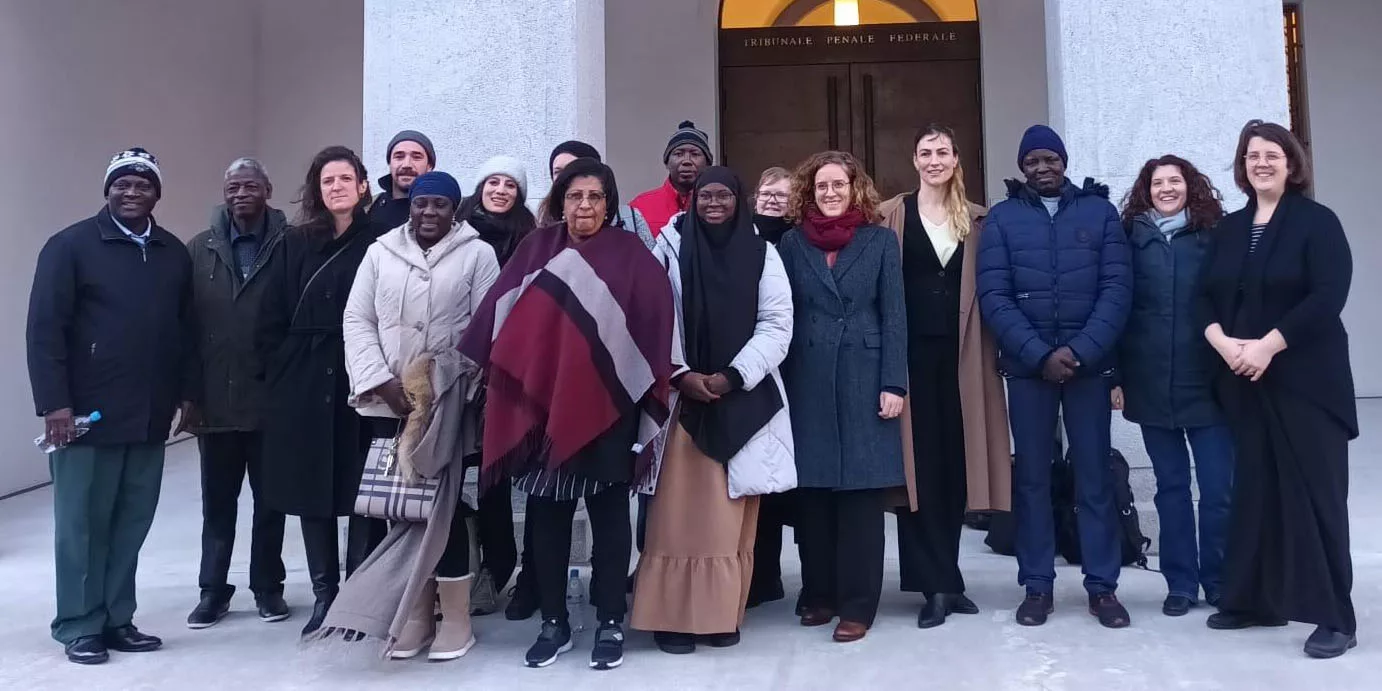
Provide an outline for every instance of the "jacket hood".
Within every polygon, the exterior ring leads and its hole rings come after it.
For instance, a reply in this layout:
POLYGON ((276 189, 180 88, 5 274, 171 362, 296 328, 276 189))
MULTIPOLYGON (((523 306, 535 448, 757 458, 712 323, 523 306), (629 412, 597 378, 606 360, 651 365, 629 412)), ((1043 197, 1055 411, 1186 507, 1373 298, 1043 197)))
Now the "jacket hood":
POLYGON ((463 247, 471 241, 483 242, 477 230, 467 222, 453 222, 451 231, 435 245, 430 253, 425 255, 413 237, 409 222, 386 233, 377 240, 375 244, 411 264, 420 268, 427 269, 437 264, 447 255, 463 247))
MULTIPOLYGON (((231 222, 231 217, 228 207, 222 203, 213 209, 210 220, 210 228, 218 233, 218 237, 223 237, 229 230, 231 222)), ((287 225, 286 213, 271 206, 266 208, 265 213, 267 222, 268 238, 285 231, 287 225)))
MULTIPOLYGON (((1062 190, 1062 197, 1081 197, 1090 196, 1109 199, 1109 189, 1107 185, 1097 182, 1093 177, 1086 177, 1082 186, 1076 187, 1070 179, 1066 177, 1062 190)), ((1024 180, 1012 179, 1006 179, 1005 183, 1007 187, 1009 199, 1019 199, 1036 204, 1040 204, 1039 195, 1030 188, 1024 180)))

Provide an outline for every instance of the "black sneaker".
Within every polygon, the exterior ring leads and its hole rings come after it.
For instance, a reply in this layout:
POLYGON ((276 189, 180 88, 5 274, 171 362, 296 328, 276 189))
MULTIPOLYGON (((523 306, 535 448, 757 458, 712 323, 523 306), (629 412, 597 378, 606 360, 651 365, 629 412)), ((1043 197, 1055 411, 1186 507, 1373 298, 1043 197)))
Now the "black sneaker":
POLYGON ((574 643, 569 625, 566 621, 554 619, 547 619, 543 621, 539 637, 526 653, 525 660, 526 666, 532 668, 540 668, 548 666, 555 662, 560 654, 570 651, 573 647, 574 643))
POLYGON ((211 627, 228 614, 230 598, 220 594, 208 592, 203 592, 198 604, 187 617, 187 625, 189 629, 199 630, 211 627))
POLYGON ((70 662, 85 665, 94 665, 107 662, 109 658, 108 650, 101 636, 84 636, 68 643, 64 647, 66 656, 70 662))
POLYGON ((281 593, 270 593, 256 597, 258 615, 261 621, 268 623, 282 622, 290 617, 291 611, 281 593))
POLYGON ((1049 615, 1054 612, 1053 596, 1049 593, 1042 593, 1029 591, 1024 600, 1016 610, 1016 622, 1024 626, 1039 626, 1045 624, 1049 615))
POLYGON ((1279 618, 1259 616, 1246 613, 1220 611, 1207 618, 1206 623, 1208 628, 1218 630, 1237 630, 1256 627, 1279 627, 1287 625, 1287 621, 1279 618))
POLYGON ((737 630, 732 632, 706 635, 699 638, 712 648, 725 648, 732 647, 739 644, 741 640, 741 633, 737 630))
POLYGON ((1167 616, 1177 617, 1186 615, 1197 604, 1194 599, 1183 595, 1179 595, 1171 594, 1164 600, 1162 611, 1167 616))
POLYGON ((519 621, 529 619, 539 610, 539 604, 535 590, 531 587, 524 584, 523 576, 521 572, 517 583, 510 589, 508 594, 510 599, 505 609, 505 618, 512 621, 519 621))
POLYGON ((601 623, 595 633, 595 638, 591 656, 590 667, 597 670, 608 670, 613 669, 621 665, 623 661, 624 632, 620 623, 612 620, 601 623))
POLYGON ((1323 626, 1318 626, 1304 644, 1304 651, 1308 656, 1318 659, 1327 659, 1341 656, 1349 650, 1357 646, 1356 635, 1336 631, 1323 626))
POLYGON ((1089 608, 1090 614, 1098 618, 1100 624, 1108 628, 1124 628, 1130 625, 1130 617, 1128 611, 1119 601, 1114 592, 1102 592, 1089 595, 1089 608))

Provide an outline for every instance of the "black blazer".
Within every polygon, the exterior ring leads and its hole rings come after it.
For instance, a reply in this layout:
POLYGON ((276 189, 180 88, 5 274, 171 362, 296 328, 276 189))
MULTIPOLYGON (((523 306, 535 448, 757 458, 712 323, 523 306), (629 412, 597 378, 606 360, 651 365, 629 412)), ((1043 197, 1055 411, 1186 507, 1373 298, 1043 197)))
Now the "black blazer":
MULTIPOLYGON (((1277 328, 1289 347, 1277 355, 1259 383, 1269 395, 1298 395, 1324 408, 1348 429, 1351 438, 1359 434, 1347 334, 1340 316, 1350 289, 1352 261, 1348 240, 1336 215, 1328 208, 1299 194, 1289 193, 1281 200, 1255 253, 1249 254, 1252 221, 1258 204, 1253 199, 1247 207, 1224 218, 1211 234, 1212 240, 1203 271, 1199 307, 1202 326, 1218 322, 1229 337, 1256 339, 1277 328)), ((1235 376, 1220 359, 1217 364, 1219 384, 1232 383, 1235 376)))

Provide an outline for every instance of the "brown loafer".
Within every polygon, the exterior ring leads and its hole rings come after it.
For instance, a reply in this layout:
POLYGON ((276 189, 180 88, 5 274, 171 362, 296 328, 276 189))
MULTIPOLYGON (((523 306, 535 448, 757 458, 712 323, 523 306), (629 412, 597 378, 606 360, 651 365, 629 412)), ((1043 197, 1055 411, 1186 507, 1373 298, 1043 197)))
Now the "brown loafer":
POLYGON ((833 611, 825 608, 806 608, 800 618, 800 624, 805 627, 816 627, 825 625, 829 623, 834 619, 835 615, 833 611))
POLYGON ((863 623, 841 620, 837 625, 833 633, 833 638, 835 641, 845 643, 858 641, 865 637, 869 627, 863 623))

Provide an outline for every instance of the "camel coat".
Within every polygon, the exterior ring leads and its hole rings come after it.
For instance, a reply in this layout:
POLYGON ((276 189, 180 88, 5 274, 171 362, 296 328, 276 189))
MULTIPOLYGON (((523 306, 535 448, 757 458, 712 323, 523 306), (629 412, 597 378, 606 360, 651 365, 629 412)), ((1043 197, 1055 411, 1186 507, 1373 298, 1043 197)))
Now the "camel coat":
MULTIPOLYGON (((960 292, 959 367, 959 385, 964 430, 968 496, 967 502, 969 511, 1011 510, 1011 448, 1004 383, 998 373, 996 344, 992 335, 982 323, 977 303, 975 272, 984 207, 969 204, 973 228, 963 247, 963 260, 960 292)), ((907 400, 901 419, 908 501, 913 511, 917 509, 910 401, 907 400)), ((901 245, 905 221, 904 197, 915 192, 899 195, 883 203, 879 210, 884 219, 883 225, 892 229, 901 245)))

